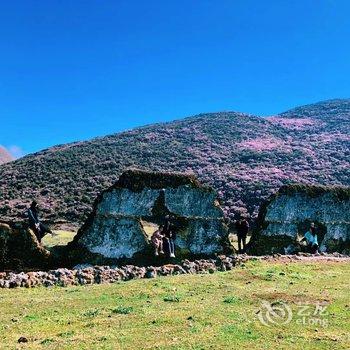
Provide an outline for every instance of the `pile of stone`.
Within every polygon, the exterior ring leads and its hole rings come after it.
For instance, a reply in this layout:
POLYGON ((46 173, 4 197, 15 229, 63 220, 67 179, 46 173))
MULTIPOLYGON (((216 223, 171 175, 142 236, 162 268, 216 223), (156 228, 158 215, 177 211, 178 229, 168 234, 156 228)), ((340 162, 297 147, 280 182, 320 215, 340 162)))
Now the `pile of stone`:
POLYGON ((304 253, 300 253, 295 255, 283 255, 279 254, 260 256, 251 256, 247 255, 231 256, 220 255, 215 259, 201 259, 192 261, 184 260, 179 264, 169 264, 161 266, 151 266, 143 267, 132 265, 126 265, 121 267, 99 266, 80 265, 72 269, 63 268, 47 271, 23 272, 19 273, 9 272, 0 272, 0 288, 12 288, 25 287, 27 288, 39 286, 49 287, 58 286, 64 287, 68 286, 89 285, 94 284, 113 283, 135 279, 146 278, 154 278, 162 276, 189 274, 204 274, 231 270, 236 266, 252 260, 261 261, 276 261, 288 263, 296 262, 302 260, 308 262, 315 261, 350 262, 350 256, 338 253, 314 255, 304 253))
POLYGON ((83 266, 72 269, 63 268, 47 271, 37 271, 24 273, 0 272, 0 288, 9 288, 45 286, 45 287, 60 286, 64 287, 69 286, 95 284, 112 283, 134 279, 147 278, 154 278, 159 276, 163 276, 187 274, 196 274, 213 273, 217 271, 224 271, 231 270, 239 261, 236 257, 223 255, 213 259, 201 259, 193 261, 184 260, 179 264, 169 264, 161 266, 153 266, 141 267, 133 265, 128 265, 120 267, 100 266, 83 266))

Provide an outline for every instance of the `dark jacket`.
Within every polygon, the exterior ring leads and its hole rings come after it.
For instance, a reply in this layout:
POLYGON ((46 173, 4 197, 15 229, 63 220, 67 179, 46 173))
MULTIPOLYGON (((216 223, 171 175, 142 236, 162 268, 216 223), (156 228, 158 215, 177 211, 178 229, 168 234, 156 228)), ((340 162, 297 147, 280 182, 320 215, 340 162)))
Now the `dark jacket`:
POLYGON ((248 221, 244 219, 245 220, 240 220, 236 222, 236 225, 237 235, 243 236, 241 235, 247 235, 247 234, 249 230, 249 225, 248 221))
POLYGON ((35 225, 40 223, 39 219, 38 218, 38 213, 36 209, 31 207, 28 210, 28 215, 29 223, 30 227, 35 227, 35 225))
POLYGON ((174 225, 173 225, 169 219, 166 219, 163 229, 163 232, 162 232, 166 238, 170 238, 174 240, 175 240, 176 236, 176 233, 174 225))

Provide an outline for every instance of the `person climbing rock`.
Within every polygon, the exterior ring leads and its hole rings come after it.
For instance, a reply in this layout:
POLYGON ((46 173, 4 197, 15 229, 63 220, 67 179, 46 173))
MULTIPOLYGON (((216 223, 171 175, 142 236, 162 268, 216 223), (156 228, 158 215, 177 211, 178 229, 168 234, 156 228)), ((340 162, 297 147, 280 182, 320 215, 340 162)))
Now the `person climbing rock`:
POLYGON ((318 239, 316 227, 314 223, 311 223, 310 226, 309 230, 305 233, 304 237, 302 238, 300 242, 305 241, 306 241, 307 245, 307 249, 309 253, 313 254, 317 254, 318 252, 319 245, 318 244, 318 239))
POLYGON ((36 201, 33 201, 28 209, 27 214, 28 214, 29 226, 33 231, 35 234, 39 242, 41 242, 42 238, 48 233, 49 233, 53 236, 53 232, 39 220, 38 215, 38 205, 36 201))
POLYGON ((244 253, 246 250, 246 242, 247 236, 249 229, 249 225, 248 221, 244 218, 240 218, 236 223, 236 229, 238 240, 238 247, 239 253, 244 253), (243 250, 242 248, 243 245, 243 250))
POLYGON ((162 233, 163 233, 164 237, 164 242, 166 249, 167 252, 171 258, 175 258, 175 244, 176 234, 174 226, 169 215, 168 214, 165 218, 165 222, 162 233))
POLYGON ((155 231, 151 237, 151 241, 154 247, 155 251, 155 256, 159 256, 159 254, 164 254, 163 245, 163 239, 164 237, 162 233, 163 231, 163 226, 162 226, 157 230, 155 231))

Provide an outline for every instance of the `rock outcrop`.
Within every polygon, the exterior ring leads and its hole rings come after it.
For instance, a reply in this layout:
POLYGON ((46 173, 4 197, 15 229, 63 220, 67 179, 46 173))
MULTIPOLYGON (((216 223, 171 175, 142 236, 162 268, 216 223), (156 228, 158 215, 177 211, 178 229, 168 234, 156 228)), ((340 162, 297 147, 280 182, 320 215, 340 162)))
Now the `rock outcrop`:
POLYGON ((50 253, 40 245, 35 235, 27 226, 22 223, 0 223, 0 271, 7 269, 19 270, 31 268, 44 268, 48 266, 50 257, 50 253))
POLYGON ((181 252, 182 256, 191 255, 208 255, 223 252, 228 233, 224 220, 224 214, 218 203, 216 193, 213 189, 201 185, 194 176, 174 173, 147 172, 138 170, 128 170, 122 174, 117 183, 102 193, 95 202, 94 208, 87 221, 79 231, 71 246, 83 248, 91 253, 110 259, 128 259, 140 257, 150 254, 149 239, 142 224, 145 220, 159 226, 163 223, 166 215, 171 215, 177 236, 175 243, 178 252, 181 252))
POLYGON ((296 185, 289 186, 283 186, 278 192, 262 205, 259 215, 257 228, 253 233, 250 245, 250 253, 257 254, 285 253, 294 251, 297 247, 297 238, 304 234, 309 227, 312 221, 316 224, 321 252, 336 252, 350 254, 350 187, 331 187, 296 185))

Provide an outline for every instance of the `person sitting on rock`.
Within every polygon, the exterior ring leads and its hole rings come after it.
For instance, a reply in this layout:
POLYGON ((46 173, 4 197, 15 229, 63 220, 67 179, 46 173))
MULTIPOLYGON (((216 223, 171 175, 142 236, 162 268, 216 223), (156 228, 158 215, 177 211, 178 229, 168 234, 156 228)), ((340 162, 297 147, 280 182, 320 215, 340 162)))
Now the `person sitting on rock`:
POLYGON ((171 258, 175 258, 175 243, 176 235, 174 227, 172 223, 171 222, 170 217, 168 214, 165 218, 165 223, 162 232, 164 236, 164 242, 166 249, 166 250, 171 258))
POLYGON ((248 221, 244 218, 240 218, 236 223, 236 229, 238 240, 238 247, 239 253, 244 253, 246 250, 246 242, 247 236, 249 229, 249 225, 248 221), (243 245, 243 250, 242 248, 243 245))
POLYGON ((309 230, 307 231, 301 241, 306 241, 308 250, 310 253, 314 254, 318 253, 318 247, 319 249, 318 240, 315 224, 311 222, 309 230))
POLYGON ((162 233, 163 231, 163 226, 162 226, 157 230, 155 231, 151 237, 151 241, 154 247, 155 251, 155 256, 157 256, 160 254, 164 254, 163 247, 163 239, 164 237, 162 233))
POLYGON ((32 229, 37 238, 39 242, 40 243, 43 237, 48 233, 52 234, 53 236, 53 232, 40 221, 38 217, 38 205, 36 201, 33 201, 30 206, 27 212, 28 214, 29 225, 30 229, 32 229))

